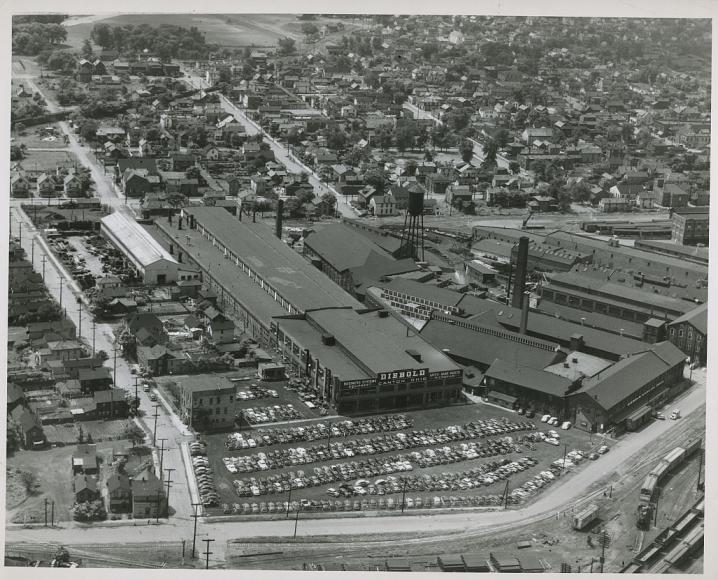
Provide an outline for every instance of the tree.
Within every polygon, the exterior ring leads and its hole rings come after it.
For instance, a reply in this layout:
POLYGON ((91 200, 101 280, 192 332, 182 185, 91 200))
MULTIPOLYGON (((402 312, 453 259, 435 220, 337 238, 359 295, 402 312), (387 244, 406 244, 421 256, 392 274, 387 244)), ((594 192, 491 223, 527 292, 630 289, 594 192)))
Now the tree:
POLYGON ((383 172, 377 169, 373 169, 367 171, 364 175, 364 183, 371 186, 375 188, 378 193, 383 193, 388 183, 387 179, 383 172))
POLYGON ((68 551, 65 547, 61 546, 57 550, 54 555, 54 560, 58 563, 66 564, 70 562, 70 555, 68 551))
POLYGON ((347 135, 341 130, 335 127, 327 136, 327 143, 328 147, 334 150, 341 150, 345 148, 347 141, 347 135))
POLYGON ((112 47, 114 43, 114 36, 112 28, 107 23, 96 23, 91 30, 90 36, 93 42, 104 50, 112 47))
POLYGON ((96 138, 96 133, 99 126, 96 122, 91 120, 86 120, 80 127, 80 134, 83 139, 88 142, 94 142, 96 138))
POLYGON ((86 38, 83 42, 82 50, 81 53, 84 58, 89 59, 91 58, 93 54, 93 50, 92 45, 89 38, 86 38))
POLYGON ((282 56, 287 56, 295 53, 296 49, 296 43, 294 39, 287 37, 278 39, 278 53, 282 56))
POLYGON ((460 154, 463 161, 468 163, 472 160, 474 151, 474 144, 471 140, 467 139, 463 139, 460 145, 460 154))
POLYGON ((104 350, 98 350, 96 354, 96 357, 103 362, 109 359, 109 357, 108 353, 104 350))
POLYGON ((174 208, 178 208, 185 207, 187 203, 187 197, 183 194, 179 192, 172 192, 167 195, 166 200, 169 205, 174 208))
POLYGON ((307 22, 301 25, 301 29, 303 34, 307 36, 312 36, 318 34, 319 30, 317 26, 311 22, 307 22))
POLYGON ((509 164, 509 169, 513 174, 517 174, 520 170, 520 164, 516 161, 511 161, 509 164))
POLYGON ((25 490, 29 495, 33 495, 37 493, 40 489, 40 485, 38 480, 37 475, 32 472, 23 469, 20 473, 20 479, 25 490))
POLYGON ((403 124, 398 129, 396 133, 396 143, 398 150, 402 152, 409 148, 413 148, 416 130, 409 124, 403 124))

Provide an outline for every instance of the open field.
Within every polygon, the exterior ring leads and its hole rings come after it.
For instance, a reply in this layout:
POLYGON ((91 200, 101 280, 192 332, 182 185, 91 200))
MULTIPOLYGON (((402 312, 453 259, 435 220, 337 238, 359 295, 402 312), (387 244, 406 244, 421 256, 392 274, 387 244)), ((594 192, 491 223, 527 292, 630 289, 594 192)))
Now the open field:
MULTIPOLYGON (((302 23, 295 14, 124 14, 96 20, 82 19, 70 19, 66 25, 68 33, 66 42, 71 48, 80 49, 84 40, 89 37, 93 26, 101 21, 111 25, 137 25, 145 23, 155 26, 162 24, 169 24, 186 27, 196 27, 206 35, 207 42, 223 46, 234 47, 246 46, 271 47, 275 46, 279 38, 288 37, 295 39, 299 45, 304 36, 301 30, 302 23)), ((319 27, 326 22, 338 22, 339 20, 318 17, 313 23, 319 27)), ((354 29, 358 26, 343 20, 345 27, 343 34, 354 29)))
MULTIPOLYGON (((51 123, 46 125, 27 128, 24 132, 24 134, 14 138, 13 144, 20 145, 24 145, 29 149, 33 149, 37 148, 46 149, 50 148, 55 149, 65 149, 67 146, 62 137, 62 133, 57 123, 51 123), (52 135, 45 131, 45 127, 53 127, 56 131, 52 135)), ((30 150, 28 153, 33 154, 30 150)))

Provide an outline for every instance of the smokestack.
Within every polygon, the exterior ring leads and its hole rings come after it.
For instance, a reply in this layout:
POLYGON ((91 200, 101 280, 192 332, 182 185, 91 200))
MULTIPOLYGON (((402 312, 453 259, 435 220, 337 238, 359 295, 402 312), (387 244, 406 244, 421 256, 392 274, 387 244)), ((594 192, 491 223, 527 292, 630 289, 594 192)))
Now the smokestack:
POLYGON ((178 219, 178 229, 181 230, 182 230, 183 218, 180 216, 178 219))
POLYGON ((283 210, 284 205, 284 201, 280 199, 277 202, 277 211, 275 228, 275 234, 280 240, 282 237, 283 210))
POLYGON ((526 282, 529 244, 529 238, 523 235, 519 241, 518 248, 516 269, 514 287, 512 299, 512 306, 516 308, 521 308, 524 296, 526 282))
POLYGON ((520 334, 525 335, 527 334, 527 328, 529 312, 529 301, 530 293, 525 291, 523 298, 522 310, 521 314, 520 327, 520 334))

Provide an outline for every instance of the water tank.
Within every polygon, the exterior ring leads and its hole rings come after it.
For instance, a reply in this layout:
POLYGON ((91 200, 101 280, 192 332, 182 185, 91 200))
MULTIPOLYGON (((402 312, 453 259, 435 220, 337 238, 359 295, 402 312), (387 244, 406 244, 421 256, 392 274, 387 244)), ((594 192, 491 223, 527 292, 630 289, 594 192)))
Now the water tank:
POLYGON ((414 216, 418 216, 423 214, 423 207, 424 195, 423 191, 410 191, 408 198, 408 211, 410 215, 414 216))

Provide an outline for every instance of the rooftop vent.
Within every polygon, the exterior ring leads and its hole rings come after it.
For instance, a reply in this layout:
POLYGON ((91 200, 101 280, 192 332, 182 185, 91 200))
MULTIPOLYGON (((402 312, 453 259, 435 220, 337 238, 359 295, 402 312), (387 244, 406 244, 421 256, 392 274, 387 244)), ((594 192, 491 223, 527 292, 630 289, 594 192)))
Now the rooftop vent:
POLYGON ((334 335, 328 334, 323 334, 322 337, 322 342, 324 345, 331 346, 335 345, 335 339, 334 335))
POLYGON ((422 362, 422 358, 421 354, 417 351, 412 349, 405 350, 407 351, 405 352, 410 356, 417 362, 421 363, 422 362))

